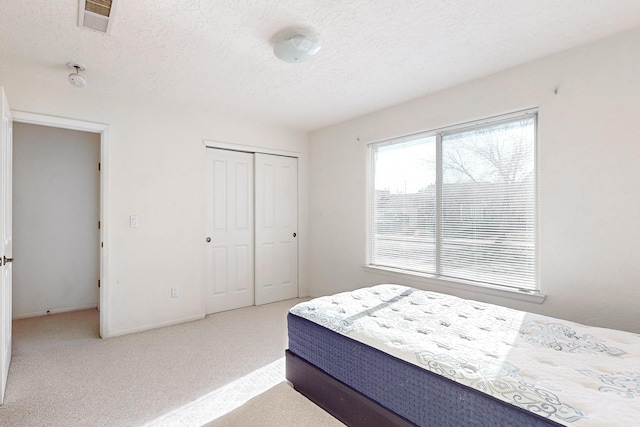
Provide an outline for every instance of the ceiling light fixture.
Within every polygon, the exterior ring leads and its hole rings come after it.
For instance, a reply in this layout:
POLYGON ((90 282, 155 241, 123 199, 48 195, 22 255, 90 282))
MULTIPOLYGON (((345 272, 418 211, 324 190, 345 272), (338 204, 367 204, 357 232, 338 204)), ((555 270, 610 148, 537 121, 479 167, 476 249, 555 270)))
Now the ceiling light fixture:
POLYGON ((280 59, 286 62, 293 63, 298 63, 306 61, 310 59, 318 53, 321 47, 318 41, 303 35, 294 35, 286 39, 276 42, 274 46, 274 54, 280 59))
POLYGON ((84 77, 79 74, 80 71, 85 71, 86 67, 80 64, 72 62, 67 63, 67 65, 70 68, 76 69, 74 73, 69 74, 68 79, 71 85, 78 88, 82 88, 86 86, 87 83, 84 77))

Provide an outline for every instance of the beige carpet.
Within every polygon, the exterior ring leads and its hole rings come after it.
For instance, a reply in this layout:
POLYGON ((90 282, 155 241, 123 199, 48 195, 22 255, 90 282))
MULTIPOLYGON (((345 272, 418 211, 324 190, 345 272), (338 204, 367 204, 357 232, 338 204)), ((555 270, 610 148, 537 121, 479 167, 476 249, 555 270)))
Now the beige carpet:
POLYGON ((251 400, 239 408, 205 426, 210 427, 254 426, 293 427, 311 427, 315 426, 332 427, 344 426, 344 424, 313 404, 302 395, 297 392, 286 382, 282 382, 251 400))
POLYGON ((257 307, 252 307, 215 314, 199 321, 103 340, 98 337, 99 313, 95 310, 85 310, 14 321, 13 353, 4 405, 0 406, 0 426, 23 427, 33 426, 178 427, 199 427, 215 420, 241 426, 284 426, 285 419, 308 420, 298 426, 325 426, 333 419, 294 390, 277 386, 284 382, 284 351, 287 347, 286 316, 289 308, 302 300, 291 300, 257 307))

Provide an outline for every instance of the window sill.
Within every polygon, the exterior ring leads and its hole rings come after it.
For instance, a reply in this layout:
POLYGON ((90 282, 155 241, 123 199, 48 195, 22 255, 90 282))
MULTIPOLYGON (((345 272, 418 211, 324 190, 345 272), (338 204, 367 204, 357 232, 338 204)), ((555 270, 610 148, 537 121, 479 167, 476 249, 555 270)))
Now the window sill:
POLYGON ((536 291, 531 291, 505 288, 494 285, 441 278, 437 278, 428 274, 415 272, 411 273, 402 270, 385 267, 362 265, 364 269, 372 273, 375 273, 401 280, 419 281, 426 284, 444 288, 475 292, 484 294, 540 304, 544 302, 546 295, 536 291))

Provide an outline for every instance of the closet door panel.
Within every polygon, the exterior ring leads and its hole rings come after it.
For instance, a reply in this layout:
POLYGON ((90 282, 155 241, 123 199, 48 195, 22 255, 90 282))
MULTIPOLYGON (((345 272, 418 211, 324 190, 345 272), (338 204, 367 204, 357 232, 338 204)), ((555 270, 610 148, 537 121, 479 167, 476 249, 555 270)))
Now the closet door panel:
POLYGON ((205 240, 206 248, 206 314, 254 305, 254 196, 253 192, 254 176, 253 154, 207 148, 206 181, 207 228, 205 240))
POLYGON ((257 305, 298 297, 298 283, 297 206, 297 158, 255 153, 255 219, 256 268, 255 295, 257 305))

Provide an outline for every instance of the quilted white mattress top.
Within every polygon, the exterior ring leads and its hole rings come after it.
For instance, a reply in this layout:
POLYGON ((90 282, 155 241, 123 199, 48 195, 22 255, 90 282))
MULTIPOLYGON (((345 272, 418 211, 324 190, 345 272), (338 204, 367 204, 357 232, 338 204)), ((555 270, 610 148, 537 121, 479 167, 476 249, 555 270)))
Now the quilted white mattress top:
POLYGON ((296 305, 290 312, 406 361, 567 426, 640 426, 640 335, 614 330, 594 327, 433 292, 422 291, 399 285, 380 285, 319 298, 296 305))

